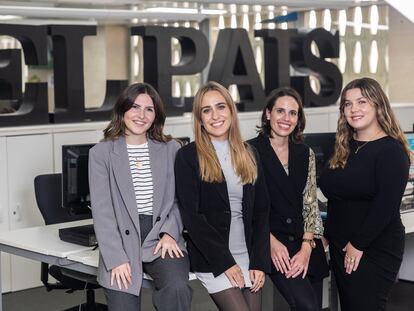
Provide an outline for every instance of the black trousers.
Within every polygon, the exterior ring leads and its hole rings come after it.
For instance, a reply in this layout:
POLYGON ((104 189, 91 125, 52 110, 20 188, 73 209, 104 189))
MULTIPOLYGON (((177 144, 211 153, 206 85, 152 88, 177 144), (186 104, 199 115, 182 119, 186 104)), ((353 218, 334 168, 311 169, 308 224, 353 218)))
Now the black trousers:
MULTIPOLYGON (((143 268, 144 272, 151 276, 154 282, 154 288, 152 296, 153 305, 157 310, 164 311, 174 311, 178 310, 187 311, 191 310, 192 288, 188 285, 189 263, 188 255, 184 251, 184 257, 178 258, 169 258, 168 253, 164 259, 160 257, 153 261, 148 263, 143 263, 143 268)), ((107 302, 109 311, 141 311, 141 297, 111 289, 104 288, 104 292, 107 302)), ((140 215, 141 239, 142 243, 152 227, 152 216, 140 215)))
POLYGON ((303 280, 301 276, 294 278, 286 278, 282 273, 277 272, 269 275, 272 281, 289 305, 292 311, 317 311, 321 310, 322 306, 322 281, 312 283, 307 276, 303 280))

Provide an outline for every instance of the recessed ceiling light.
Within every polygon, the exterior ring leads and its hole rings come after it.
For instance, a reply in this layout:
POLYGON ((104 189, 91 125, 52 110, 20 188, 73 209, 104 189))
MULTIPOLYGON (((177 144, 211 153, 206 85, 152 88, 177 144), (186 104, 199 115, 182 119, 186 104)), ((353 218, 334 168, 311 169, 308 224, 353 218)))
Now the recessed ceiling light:
POLYGON ((217 15, 226 14, 227 12, 226 10, 222 9, 204 9, 204 8, 199 10, 190 8, 182 8, 162 7, 154 7, 150 8, 146 8, 144 11, 150 12, 165 13, 189 14, 195 14, 199 13, 209 15, 217 15))
POLYGON ((22 18, 21 16, 11 15, 0 15, 0 20, 7 20, 18 19, 22 18))
POLYGON ((196 14, 198 13, 197 9, 185 8, 181 8, 163 7, 153 7, 151 8, 147 8, 143 11, 149 12, 164 13, 168 13, 187 14, 196 14))

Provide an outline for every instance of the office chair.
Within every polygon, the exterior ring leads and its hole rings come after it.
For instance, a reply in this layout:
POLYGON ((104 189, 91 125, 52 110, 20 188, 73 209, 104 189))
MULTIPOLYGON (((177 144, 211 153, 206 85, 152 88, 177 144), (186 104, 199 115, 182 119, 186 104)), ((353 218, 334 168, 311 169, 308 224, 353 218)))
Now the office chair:
MULTIPOLYGON (((41 280, 48 292, 54 289, 66 289, 69 294, 77 290, 87 290, 87 298, 86 303, 82 304, 81 311, 103 310, 107 310, 106 305, 95 303, 94 289, 101 288, 96 282, 96 277, 87 274, 76 272, 76 274, 67 269, 58 266, 41 263, 41 280), (49 283, 48 276, 49 274, 59 282, 55 283, 49 283)), ((47 174, 34 177, 34 182, 36 202, 45 222, 46 225, 86 219, 90 215, 71 215, 67 209, 62 208, 61 187, 61 174, 47 174)), ((75 311, 79 310, 79 305, 66 310, 69 311, 75 311)))

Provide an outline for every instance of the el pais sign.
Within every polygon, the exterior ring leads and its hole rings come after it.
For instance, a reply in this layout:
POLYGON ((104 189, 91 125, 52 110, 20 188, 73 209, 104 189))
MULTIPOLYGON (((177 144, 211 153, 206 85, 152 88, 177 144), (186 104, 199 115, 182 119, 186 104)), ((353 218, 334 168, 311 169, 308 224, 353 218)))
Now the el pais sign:
MULTIPOLYGON (((130 29, 131 36, 141 36, 143 44, 143 79, 156 88, 164 101, 168 116, 177 116, 191 110, 193 98, 172 98, 172 77, 178 75, 194 75, 208 68, 207 80, 214 80, 227 87, 233 84, 237 86, 240 100, 237 106, 240 111, 258 111, 262 109, 267 94, 275 88, 282 86, 292 86, 302 95, 305 107, 319 107, 335 104, 342 88, 342 76, 337 66, 325 58, 339 58, 339 38, 338 31, 334 34, 322 28, 310 30, 291 29, 287 30, 275 29, 256 30, 254 36, 263 39, 264 63, 264 86, 261 81, 256 65, 253 51, 246 29, 226 29, 220 30, 214 52, 210 60, 208 39, 199 29, 153 26, 137 26, 130 29), (182 53, 180 62, 173 66, 171 62, 171 38, 176 38, 180 44, 182 53), (320 91, 317 95, 310 87, 310 74, 318 78, 320 85, 320 91), (319 49, 319 56, 315 56, 310 49, 313 41, 319 49), (301 75, 290 76, 290 65, 301 75)), ((0 24, 0 35, 13 37, 21 43, 22 49, 0 49, 0 101, 10 101, 17 111, 0 114, 0 127, 12 126, 109 120, 112 108, 118 95, 128 84, 128 80, 107 80, 105 98, 100 108, 85 108, 83 61, 83 37, 96 35, 96 26, 64 25, 35 26, 23 25, 0 24), (24 95, 22 91, 22 67, 21 52, 27 65, 34 66, 48 65, 48 39, 52 42, 55 107, 51 114, 48 110, 48 83, 26 83, 24 95)))

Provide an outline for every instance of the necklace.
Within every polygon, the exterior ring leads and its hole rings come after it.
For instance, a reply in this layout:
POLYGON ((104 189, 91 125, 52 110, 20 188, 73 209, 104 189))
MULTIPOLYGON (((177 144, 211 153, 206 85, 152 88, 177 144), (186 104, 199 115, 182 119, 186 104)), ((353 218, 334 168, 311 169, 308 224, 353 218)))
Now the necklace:
POLYGON ((360 150, 364 147, 370 142, 374 140, 378 137, 380 137, 379 134, 381 133, 381 129, 379 129, 372 138, 366 141, 360 145, 358 145, 358 141, 356 139, 355 141, 356 147, 357 147, 355 151, 354 150, 354 154, 357 154, 359 151, 360 150))
POLYGON ((355 154, 357 154, 359 151, 361 149, 371 141, 367 141, 360 145, 359 146, 357 141, 355 141, 357 147, 354 153, 355 154))
POLYGON ((137 169, 138 169, 142 168, 143 164, 143 162, 138 158, 136 158, 135 165, 137 169))

